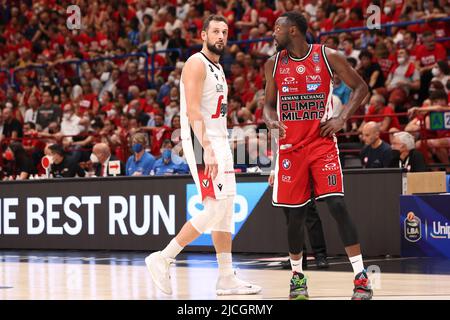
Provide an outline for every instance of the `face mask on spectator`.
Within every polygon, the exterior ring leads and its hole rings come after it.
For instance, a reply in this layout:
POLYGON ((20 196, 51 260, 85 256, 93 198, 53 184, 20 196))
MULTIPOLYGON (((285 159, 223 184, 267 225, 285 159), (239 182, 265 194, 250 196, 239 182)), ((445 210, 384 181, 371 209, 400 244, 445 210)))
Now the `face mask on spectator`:
POLYGON ((175 79, 174 82, 175 86, 178 86, 180 82, 180 80, 179 79, 175 79))
POLYGON ((7 149, 4 153, 4 158, 9 161, 12 161, 13 159, 13 155, 12 151, 8 150, 7 149))
POLYGON ((440 69, 437 67, 433 67, 432 70, 432 75, 436 77, 440 75, 441 73, 440 69))
POLYGON ((175 77, 173 75, 169 75, 168 77, 168 81, 169 83, 173 83, 175 81, 175 77))
POLYGON ((142 144, 138 143, 137 143, 133 145, 132 148, 133 152, 138 153, 142 151, 143 149, 143 148, 142 144))
POLYGON ((91 153, 90 157, 90 161, 93 163, 98 163, 99 161, 98 157, 93 153, 91 153))
POLYGON ((386 15, 389 15, 391 11, 391 8, 389 7, 384 7, 384 9, 383 10, 386 15))
POLYGON ((136 114, 136 109, 130 109, 129 112, 130 115, 135 116, 136 114))
POLYGON ((63 115, 63 119, 65 120, 69 120, 71 116, 71 113, 69 112, 65 112, 63 115))
POLYGON ((117 114, 116 110, 112 109, 113 110, 109 110, 107 113, 108 116, 111 117, 115 117, 117 114))
POLYGON ((405 57, 398 57, 397 60, 399 64, 401 64, 405 63, 406 59, 405 57))

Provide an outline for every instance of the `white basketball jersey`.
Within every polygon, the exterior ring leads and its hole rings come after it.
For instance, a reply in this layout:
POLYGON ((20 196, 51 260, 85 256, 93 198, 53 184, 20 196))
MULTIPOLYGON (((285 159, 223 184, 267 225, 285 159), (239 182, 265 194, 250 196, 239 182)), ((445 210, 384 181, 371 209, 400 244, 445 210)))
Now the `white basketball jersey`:
MULTIPOLYGON (((221 65, 211 61, 201 52, 197 52, 188 59, 196 58, 201 60, 205 64, 206 76, 203 87, 200 109, 205 125, 208 138, 222 138, 226 139, 228 137, 227 124, 227 100, 228 88, 224 72, 221 65)), ((180 81, 180 113, 181 139, 186 140, 191 138, 191 133, 190 126, 187 115, 187 111, 184 82, 180 81)))

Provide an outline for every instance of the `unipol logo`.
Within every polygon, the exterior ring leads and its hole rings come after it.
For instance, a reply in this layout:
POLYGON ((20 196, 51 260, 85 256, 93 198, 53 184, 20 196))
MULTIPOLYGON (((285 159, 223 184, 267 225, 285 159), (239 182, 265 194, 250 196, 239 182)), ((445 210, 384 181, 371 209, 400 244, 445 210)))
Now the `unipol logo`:
POLYGON ((81 11, 79 6, 77 5, 71 5, 67 8, 66 12, 68 16, 66 21, 66 25, 69 30, 80 30, 81 28, 81 11))
POLYGON ((377 29, 381 29, 381 8, 377 5, 371 5, 367 8, 366 12, 368 17, 367 19, 367 23, 366 25, 368 29, 372 30, 377 29))

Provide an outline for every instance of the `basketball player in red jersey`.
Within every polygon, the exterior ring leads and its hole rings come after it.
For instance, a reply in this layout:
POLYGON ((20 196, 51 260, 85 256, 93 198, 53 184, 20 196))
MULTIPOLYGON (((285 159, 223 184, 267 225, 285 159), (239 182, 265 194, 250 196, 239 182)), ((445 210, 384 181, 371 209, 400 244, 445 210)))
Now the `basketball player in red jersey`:
POLYGON ((302 255, 306 210, 306 206, 310 201, 310 176, 314 183, 315 200, 322 199, 326 201, 330 211, 337 223, 340 236, 344 244, 355 274, 353 299, 362 300, 371 299, 373 293, 364 267, 356 229, 347 211, 343 196, 344 192, 342 172, 335 133, 342 129, 346 121, 364 101, 368 93, 368 87, 347 61, 334 50, 318 44, 308 44, 306 40, 307 20, 299 12, 289 11, 280 16, 275 23, 274 38, 279 52, 265 63, 266 88, 265 93, 264 119, 269 128, 279 130, 278 148, 272 201, 273 205, 283 207, 288 219, 288 238, 290 257, 293 274, 290 284, 290 298, 299 300, 308 299, 307 284, 302 268, 302 255), (332 89, 334 72, 353 90, 352 98, 337 118, 333 114, 332 89))

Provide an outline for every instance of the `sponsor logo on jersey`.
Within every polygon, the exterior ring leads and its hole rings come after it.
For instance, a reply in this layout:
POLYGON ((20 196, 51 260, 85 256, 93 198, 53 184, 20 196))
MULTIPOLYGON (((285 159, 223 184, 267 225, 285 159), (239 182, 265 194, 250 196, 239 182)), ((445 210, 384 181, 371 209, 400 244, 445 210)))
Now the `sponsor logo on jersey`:
POLYGON ((323 167, 322 170, 323 172, 332 171, 338 170, 339 167, 338 167, 337 163, 333 162, 329 163, 328 163, 324 165, 324 169, 323 167))
POLYGON ((289 74, 290 72, 290 68, 285 68, 281 67, 280 70, 280 74, 284 75, 285 74, 289 74))
POLYGON ((287 55, 283 57, 282 60, 282 64, 287 65, 288 63, 288 56, 287 55))
POLYGON ((290 169, 291 165, 291 163, 289 159, 285 159, 282 161, 282 165, 285 170, 286 170, 290 169))
POLYGON ((282 85, 287 85, 298 84, 298 81, 293 77, 285 77, 283 80, 282 85))
POLYGON ((291 181, 291 176, 282 175, 282 182, 290 183, 291 181))
POLYGON ((306 75, 306 83, 319 83, 321 82, 321 78, 320 75, 306 75))
POLYGON ((213 69, 212 65, 209 64, 210 71, 214 73, 214 69, 213 69))
POLYGON ((217 186, 220 191, 222 191, 223 185, 222 184, 218 184, 217 186))
POLYGON ((318 63, 319 63, 320 59, 320 57, 318 53, 314 53, 312 58, 313 62, 318 63))
POLYGON ((285 86, 282 87, 282 92, 284 93, 288 93, 289 91, 289 87, 285 86))
POLYGON ((224 88, 222 84, 216 84, 216 92, 217 92, 219 93, 224 91, 224 88))
POLYGON ((209 180, 207 179, 203 179, 202 181, 202 185, 204 188, 208 188, 209 186, 209 180))
POLYGON ((300 65, 296 68, 296 72, 300 74, 303 74, 305 71, 306 70, 304 65, 300 65))
POLYGON ((319 65, 315 66, 315 71, 316 73, 320 73, 321 71, 321 69, 319 65))
POLYGON ((313 92, 317 90, 320 86, 320 83, 309 83, 311 84, 307 84, 307 91, 309 92, 313 92))

